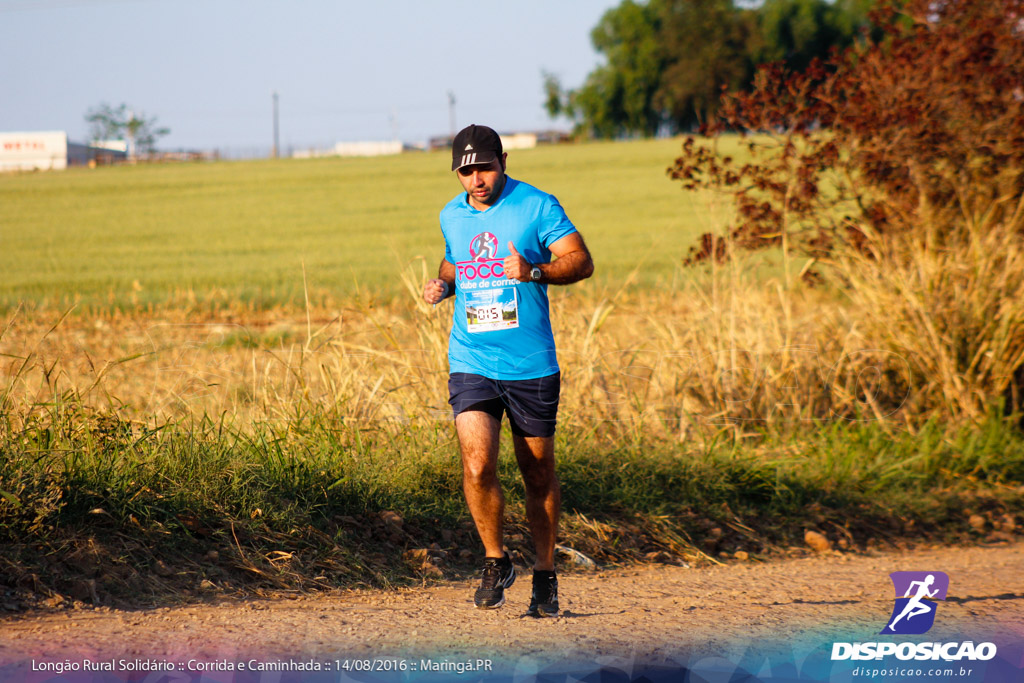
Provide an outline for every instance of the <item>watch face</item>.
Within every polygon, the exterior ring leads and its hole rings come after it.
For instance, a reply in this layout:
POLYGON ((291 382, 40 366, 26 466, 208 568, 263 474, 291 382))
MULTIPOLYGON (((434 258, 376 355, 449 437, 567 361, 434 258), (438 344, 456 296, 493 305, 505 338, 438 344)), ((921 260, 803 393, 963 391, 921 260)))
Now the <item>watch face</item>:
POLYGON ((540 268, 535 266, 531 269, 530 276, 531 274, 531 279, 536 281, 540 279, 542 274, 540 268))

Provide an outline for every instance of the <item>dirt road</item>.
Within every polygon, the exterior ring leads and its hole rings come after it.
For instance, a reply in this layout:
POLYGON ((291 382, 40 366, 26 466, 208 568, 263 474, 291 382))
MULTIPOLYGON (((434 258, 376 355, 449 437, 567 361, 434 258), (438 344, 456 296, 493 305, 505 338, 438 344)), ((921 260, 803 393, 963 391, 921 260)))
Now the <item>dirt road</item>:
POLYGON ((345 592, 334 595, 131 611, 92 609, 22 615, 0 621, 0 664, 17 662, 122 658, 215 662, 257 656, 262 662, 282 657, 342 663, 354 657, 412 658, 427 655, 450 660, 485 657, 550 661, 624 656, 647 662, 665 660, 677 652, 721 657, 752 644, 876 640, 893 607, 893 587, 887 575, 896 570, 940 570, 950 576, 949 597, 939 605, 935 625, 926 638, 992 640, 1012 657, 1024 655, 1024 543, 984 547, 927 549, 866 555, 836 554, 764 563, 748 562, 700 569, 660 566, 564 573, 561 577, 563 615, 549 620, 522 616, 529 599, 529 575, 521 574, 503 609, 483 612, 471 606, 472 583, 444 584, 418 590, 345 592))

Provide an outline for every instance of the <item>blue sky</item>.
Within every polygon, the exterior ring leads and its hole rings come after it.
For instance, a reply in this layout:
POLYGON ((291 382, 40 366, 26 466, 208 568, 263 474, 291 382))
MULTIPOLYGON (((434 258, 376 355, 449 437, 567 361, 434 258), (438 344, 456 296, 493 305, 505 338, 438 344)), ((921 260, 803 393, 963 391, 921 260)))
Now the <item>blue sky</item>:
POLYGON ((565 120, 551 121, 543 110, 541 69, 556 73, 566 86, 577 86, 601 59, 590 44, 589 33, 604 12, 620 0, 518 0, 511 2, 448 0, 336 0, 0 0, 0 131, 66 130, 73 141, 86 139, 85 111, 101 102, 126 103, 172 129, 159 145, 166 149, 269 148, 272 140, 272 91, 279 93, 281 147, 326 146, 338 141, 400 138, 411 143, 449 132, 448 90, 455 92, 457 126, 484 122, 502 131, 569 127, 565 120))

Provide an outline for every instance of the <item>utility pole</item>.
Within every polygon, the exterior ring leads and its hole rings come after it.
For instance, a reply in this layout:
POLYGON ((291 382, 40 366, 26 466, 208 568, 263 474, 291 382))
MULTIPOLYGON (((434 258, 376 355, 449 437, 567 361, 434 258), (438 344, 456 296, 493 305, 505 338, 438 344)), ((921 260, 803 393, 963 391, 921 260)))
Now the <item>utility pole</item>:
POLYGON ((454 140, 456 133, 456 122, 455 107, 456 101, 454 91, 448 91, 449 111, 450 133, 454 140))
POLYGON ((272 92, 273 118, 273 143, 271 156, 276 159, 279 155, 279 127, 278 104, 278 94, 276 90, 272 92))
POLYGON ((136 143, 136 136, 139 124, 135 116, 134 111, 130 110, 127 113, 127 118, 125 126, 127 141, 127 154, 129 161, 133 163, 137 160, 136 143))

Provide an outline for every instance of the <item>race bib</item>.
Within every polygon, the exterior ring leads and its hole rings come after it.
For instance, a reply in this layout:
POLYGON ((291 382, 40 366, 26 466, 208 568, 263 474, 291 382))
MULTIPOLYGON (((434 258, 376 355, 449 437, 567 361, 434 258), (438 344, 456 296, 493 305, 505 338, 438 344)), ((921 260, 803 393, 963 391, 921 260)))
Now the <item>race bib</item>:
POLYGON ((467 332, 475 333, 509 329, 518 327, 518 300, 515 286, 505 287, 472 290, 465 293, 465 305, 467 320, 467 332))

